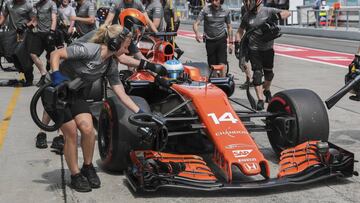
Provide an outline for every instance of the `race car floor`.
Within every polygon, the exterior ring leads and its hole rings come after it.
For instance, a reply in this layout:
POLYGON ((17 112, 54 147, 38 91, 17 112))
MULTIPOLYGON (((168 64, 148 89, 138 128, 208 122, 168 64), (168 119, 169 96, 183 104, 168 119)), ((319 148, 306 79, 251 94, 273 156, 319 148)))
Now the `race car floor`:
MULTIPOLYGON (((97 170, 102 182, 101 188, 88 193, 79 193, 69 188, 70 176, 64 158, 48 149, 35 149, 35 137, 39 130, 31 119, 29 111, 29 104, 36 87, 18 88, 0 86, 0 202, 154 202, 158 203, 181 202, 281 202, 359 202, 360 196, 360 188, 359 177, 355 177, 344 180, 340 179, 331 180, 305 186, 296 186, 267 190, 203 192, 174 189, 163 189, 155 193, 137 194, 133 192, 121 174, 111 174, 104 172, 99 166, 97 170)), ((346 68, 281 56, 275 56, 275 76, 272 88, 273 93, 286 89, 299 88, 307 88, 316 92, 324 101, 343 85, 346 68)), ((355 158, 360 159, 360 103, 348 100, 346 95, 332 110, 328 111, 330 122, 330 141, 346 149, 355 153, 355 158)), ((342 47, 348 45, 347 53, 355 52, 358 43, 339 41, 331 41, 331 47, 326 39, 307 38, 301 39, 299 37, 285 36, 277 43, 294 43, 301 46, 302 39, 312 46, 318 45, 318 48, 335 51, 337 46, 342 47)), ((205 44, 199 44, 192 38, 178 36, 177 40, 179 45, 185 52, 180 61, 206 62, 205 44)), ((278 170, 276 160, 265 133, 252 133, 254 138, 271 165, 271 176, 276 176, 278 170)), ((245 77, 238 67, 236 58, 233 55, 229 56, 230 72, 234 74, 237 86, 243 82, 245 77)), ((246 102, 245 90, 236 89, 235 93, 232 97, 246 102)), ((101 160, 96 146, 93 165, 98 166, 101 160)), ((14 74, 0 72, 0 79, 18 77, 14 74)), ((48 133, 48 145, 50 146, 52 140, 56 133, 48 133)), ((355 163, 355 170, 360 170, 359 164, 355 163)), ((79 146, 79 153, 81 157, 81 150, 79 146)), ((78 162, 82 164, 82 157, 78 162)))

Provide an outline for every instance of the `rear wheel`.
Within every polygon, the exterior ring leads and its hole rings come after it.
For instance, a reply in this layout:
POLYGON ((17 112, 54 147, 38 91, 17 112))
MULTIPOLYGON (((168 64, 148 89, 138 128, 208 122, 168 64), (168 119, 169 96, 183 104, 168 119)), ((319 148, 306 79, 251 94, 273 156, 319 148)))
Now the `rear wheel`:
MULTIPOLYGON (((129 160, 129 153, 131 149, 145 149, 149 147, 141 144, 141 140, 137 135, 137 127, 133 125, 128 122, 128 118, 133 112, 123 105, 121 101, 119 101, 117 97, 113 96, 108 98, 106 102, 104 102, 104 106, 100 114, 99 120, 98 143, 99 152, 102 160, 102 166, 106 169, 112 171, 122 171, 128 168, 129 160)), ((146 112, 150 112, 150 108, 146 101, 140 97, 132 96, 133 101, 143 110, 146 112)))
POLYGON ((291 90, 286 90, 275 94, 269 104, 267 111, 274 113, 281 113, 281 115, 276 117, 268 117, 266 124, 269 131, 267 132, 270 143, 274 151, 275 151, 279 156, 282 150, 292 147, 309 140, 318 140, 327 141, 329 136, 329 122, 327 112, 323 103, 319 96, 311 90, 303 89, 295 89, 291 90))

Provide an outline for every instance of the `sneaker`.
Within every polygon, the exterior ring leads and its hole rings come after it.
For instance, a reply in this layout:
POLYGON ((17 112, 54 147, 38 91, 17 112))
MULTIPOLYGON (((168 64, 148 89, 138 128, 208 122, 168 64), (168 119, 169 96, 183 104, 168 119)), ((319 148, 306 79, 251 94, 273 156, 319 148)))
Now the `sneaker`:
POLYGON ((265 100, 266 103, 269 103, 270 102, 272 98, 271 91, 269 90, 264 90, 263 93, 266 99, 265 100))
POLYGON ((79 174, 71 175, 71 187, 78 192, 90 192, 92 190, 88 181, 81 173, 77 173, 79 174))
POLYGON ((87 179, 92 189, 93 188, 99 188, 101 184, 100 180, 97 174, 96 175, 96 171, 92 164, 88 165, 85 165, 85 163, 81 169, 81 172, 87 179))
POLYGON ((264 100, 258 100, 257 107, 256 105, 256 110, 260 111, 263 110, 264 110, 264 100))
POLYGON ((38 87, 40 87, 44 85, 45 83, 46 75, 42 75, 40 79, 36 85, 38 87))
POLYGON ((54 149, 61 150, 63 150, 64 144, 64 140, 63 135, 61 135, 54 137, 54 138, 50 147, 54 149))
POLYGON ((46 148, 48 147, 47 142, 46 133, 42 132, 40 132, 36 137, 36 147, 42 149, 46 148))

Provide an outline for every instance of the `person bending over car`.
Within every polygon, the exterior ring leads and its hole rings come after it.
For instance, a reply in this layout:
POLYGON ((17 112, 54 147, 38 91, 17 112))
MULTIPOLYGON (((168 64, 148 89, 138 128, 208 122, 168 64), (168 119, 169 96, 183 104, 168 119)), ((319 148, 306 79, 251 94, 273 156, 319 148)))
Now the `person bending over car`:
POLYGON ((274 76, 273 70, 274 60, 274 48, 273 50, 274 39, 267 41, 265 37, 268 39, 272 36, 265 36, 271 32, 264 32, 258 27, 266 23, 269 19, 274 20, 285 19, 290 16, 290 11, 282 10, 274 8, 262 7, 262 0, 242 0, 246 11, 244 16, 243 16, 235 38, 235 43, 239 44, 241 39, 243 36, 245 31, 248 31, 252 29, 256 30, 250 34, 248 43, 247 47, 249 51, 249 57, 253 72, 253 84, 254 84, 258 100, 257 107, 256 105, 257 110, 264 110, 264 94, 266 98, 266 102, 269 102, 271 99, 271 94, 270 90, 271 82, 274 76), (262 86, 262 78, 264 74, 265 81, 262 86))
MULTIPOLYGON (((92 118, 88 104, 84 98, 91 83, 104 76, 107 78, 114 92, 117 96, 128 108, 134 112, 142 112, 139 108, 125 92, 119 77, 116 60, 114 59, 114 55, 120 55, 128 52, 127 49, 131 41, 131 33, 127 30, 118 25, 106 26, 104 25, 99 28, 95 35, 91 40, 91 43, 74 42, 68 47, 57 50, 51 53, 50 63, 52 71, 51 77, 52 81, 52 86, 57 86, 70 79, 74 79, 79 77, 89 85, 80 89, 76 94, 75 102, 70 106, 64 110, 64 122, 60 128, 64 135, 65 140, 64 149, 64 155, 69 169, 71 173, 71 185, 76 191, 83 192, 89 192, 93 188, 99 188, 101 184, 100 180, 92 163, 95 143, 95 136, 92 118), (81 171, 78 166, 77 143, 77 132, 78 128, 81 133, 81 144, 84 160, 81 171)), ((53 120, 57 116, 48 111, 50 116, 53 120)))

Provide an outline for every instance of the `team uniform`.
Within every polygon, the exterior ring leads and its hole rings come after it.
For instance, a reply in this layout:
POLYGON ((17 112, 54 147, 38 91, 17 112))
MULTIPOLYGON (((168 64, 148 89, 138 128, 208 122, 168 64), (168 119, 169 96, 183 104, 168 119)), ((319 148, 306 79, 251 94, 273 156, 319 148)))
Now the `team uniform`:
MULTIPOLYGON (((87 0, 86 1, 82 3, 84 4, 78 6, 76 9, 76 16, 86 18, 91 17, 95 17, 95 9, 94 5, 91 1, 87 0)), ((96 24, 87 24, 77 21, 76 20, 75 25, 76 29, 80 36, 81 36, 91 31, 96 29, 96 24)))
POLYGON ((29 45, 28 43, 29 52, 35 54, 39 57, 43 52, 45 49, 49 55, 55 48, 48 40, 48 35, 50 35, 50 31, 52 22, 52 18, 51 15, 53 14, 57 14, 57 7, 55 3, 53 1, 49 0, 44 0, 44 2, 40 2, 35 5, 36 16, 37 20, 37 25, 30 38, 28 41, 29 45))
POLYGON ((108 12, 114 14, 115 17, 114 18, 112 22, 112 24, 119 24, 119 20, 118 17, 121 11, 127 8, 134 8, 138 10, 143 13, 145 12, 145 8, 143 4, 142 4, 140 0, 134 0, 130 3, 125 2, 122 0, 118 3, 120 4, 113 4, 108 12))
POLYGON ((25 1, 18 3, 17 2, 12 0, 8 0, 5 4, 3 9, 2 12, 4 16, 7 15, 9 16, 8 27, 9 31, 13 31, 21 27, 24 23, 28 23, 35 14, 31 5, 31 4, 25 1))
POLYGON ((212 65, 223 64, 227 64, 227 24, 231 24, 230 17, 230 11, 221 7, 216 10, 210 5, 203 8, 200 12, 197 18, 198 21, 204 21, 204 35, 206 46, 207 54, 207 58, 209 66, 212 65))
MULTIPOLYGON (((89 85, 83 88, 77 93, 77 97, 74 103, 64 110, 65 114, 64 123, 65 123, 71 120, 77 115, 83 113, 91 113, 88 104, 85 99, 88 92, 92 83, 100 78, 105 74, 107 79, 111 85, 120 85, 121 83, 117 66, 117 61, 113 57, 109 57, 106 61, 102 61, 101 56, 101 45, 93 43, 85 43, 75 42, 66 48, 67 55, 67 59, 63 61, 60 65, 59 70, 62 74, 68 77, 72 80, 80 76, 89 85)), ((55 117, 54 113, 48 112, 51 117, 55 117)))
POLYGON ((145 9, 151 21, 153 21, 154 18, 158 18, 160 19, 160 23, 158 27, 157 28, 158 31, 162 31, 163 29, 163 24, 164 12, 163 7, 160 1, 161 0, 151 0, 151 3, 147 4, 146 9, 145 9))
MULTIPOLYGON (((254 72, 254 85, 260 85, 263 72, 265 76, 265 80, 270 81, 273 79, 274 75, 272 70, 274 63, 274 51, 273 47, 274 43, 274 39, 265 43, 262 39, 263 34, 262 29, 256 29, 249 37, 248 45, 250 62, 251 62, 252 68, 254 72)), ((251 13, 246 17, 242 21, 239 27, 247 31, 251 29, 256 28, 263 24, 272 16, 282 11, 275 8, 265 7, 261 6, 261 7, 256 14, 251 13)))

